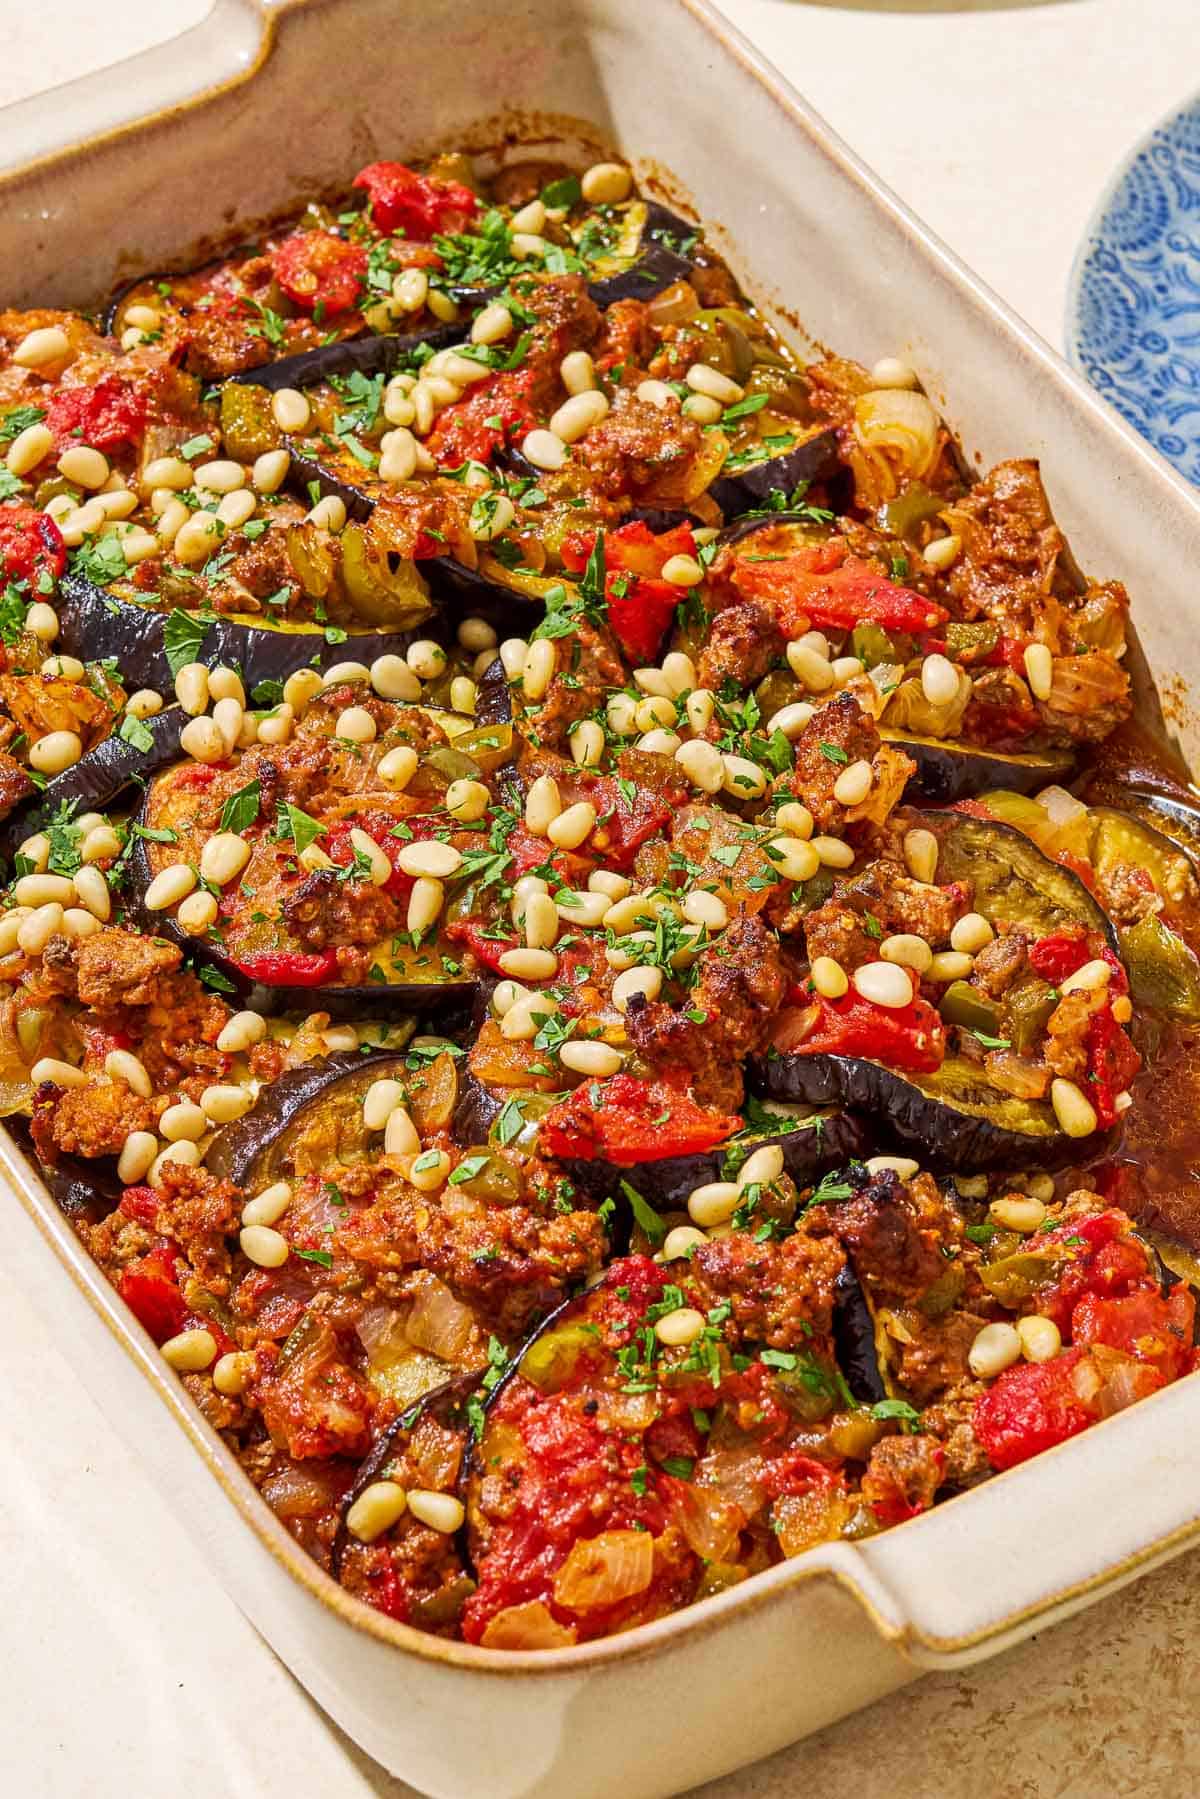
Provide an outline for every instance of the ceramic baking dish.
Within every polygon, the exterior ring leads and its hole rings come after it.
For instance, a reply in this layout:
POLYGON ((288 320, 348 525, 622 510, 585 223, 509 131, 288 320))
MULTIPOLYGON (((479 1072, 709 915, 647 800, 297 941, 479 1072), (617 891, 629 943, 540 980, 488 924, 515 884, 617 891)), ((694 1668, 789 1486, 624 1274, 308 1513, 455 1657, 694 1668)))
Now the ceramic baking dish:
MULTIPOLYGON (((1143 643, 1186 747, 1200 748, 1185 700, 1200 667, 1194 570, 1200 565, 1200 500, 929 235, 703 0, 287 0, 261 9, 250 0, 219 0, 207 22, 163 49, 0 114, 5 304, 89 304, 124 275, 186 264, 197 248, 342 182, 365 161, 452 145, 562 141, 580 160, 619 146, 646 182, 709 223, 751 292, 784 329, 870 361, 887 352, 910 357, 974 455, 1039 454, 1059 517, 1085 566, 1128 580, 1143 643)), ((1183 1548, 1200 1530, 1200 1386, 1186 1380, 1048 1454, 869 1543, 825 1545, 732 1591, 629 1635, 548 1655, 500 1654, 439 1641, 392 1622, 345 1595, 291 1542, 87 1256, 16 1148, 0 1133, 0 1165, 59 1263, 43 1281, 81 1376, 198 1535, 236 1600, 307 1688, 360 1744, 392 1770, 435 1796, 528 1799, 569 1789, 575 1799, 653 1799, 735 1768, 881 1696, 921 1670, 974 1661, 1080 1607, 1183 1548)))

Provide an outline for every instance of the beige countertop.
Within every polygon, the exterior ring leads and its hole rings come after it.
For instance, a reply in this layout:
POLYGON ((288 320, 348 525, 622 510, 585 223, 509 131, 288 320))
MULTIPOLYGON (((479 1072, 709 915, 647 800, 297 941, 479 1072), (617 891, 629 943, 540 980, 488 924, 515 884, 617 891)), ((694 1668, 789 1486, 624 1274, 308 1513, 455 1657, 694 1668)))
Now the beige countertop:
MULTIPOLYGON (((55 1799, 114 1799, 169 1792, 171 1799, 404 1798, 412 1791, 363 1758, 308 1699, 218 1586, 181 1524, 73 1378, 71 1345, 56 1334, 56 1267, 20 1212, 9 1220, 0 1277, 0 1314, 6 1322, 5 1400, 0 1419, 0 1662, 5 1700, 0 1762, 4 1791, 55 1799)), ((1196 0, 1026 0, 721 0, 725 11, 761 45, 866 159, 988 280, 1057 346, 1071 256, 1094 201, 1126 147, 1187 92, 1195 77, 1180 49, 1195 34, 1196 0)), ((1200 1649, 1200 1552, 1192 1553, 1067 1623, 976 1669, 928 1678, 766 1762, 703 1789, 706 1799, 781 1799, 799 1792, 890 1799, 989 1794, 994 1799, 1153 1799, 1200 1790, 1200 1734, 1191 1728, 1193 1669, 1200 1649)), ((49 0, 5 19, 0 105, 172 36, 207 13, 209 0, 126 0, 106 9, 82 0, 49 0)), ((1069 1515, 1045 1519, 1048 1533, 1070 1533, 1069 1515)))

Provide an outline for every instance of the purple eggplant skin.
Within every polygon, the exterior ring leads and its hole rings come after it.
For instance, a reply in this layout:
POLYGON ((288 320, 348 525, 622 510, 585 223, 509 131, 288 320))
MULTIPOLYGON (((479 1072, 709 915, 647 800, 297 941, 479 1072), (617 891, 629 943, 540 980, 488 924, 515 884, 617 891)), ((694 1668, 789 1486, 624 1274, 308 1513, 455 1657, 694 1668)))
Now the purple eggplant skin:
POLYGON ((425 345, 433 351, 463 340, 464 326, 457 324, 439 324, 419 333, 401 334, 364 333, 234 374, 229 378, 233 383, 263 387, 272 392, 282 389, 300 389, 357 372, 369 376, 394 374, 414 350, 425 345))
POLYGON ((942 807, 999 788, 1026 794, 1069 777, 1075 763, 1070 751, 1058 750, 1036 753, 1007 754, 958 742, 944 742, 880 728, 882 740, 907 754, 916 765, 916 771, 905 787, 903 798, 908 803, 942 807))
POLYGON ((63 1156, 54 1164, 43 1163, 37 1154, 28 1120, 19 1116, 5 1118, 5 1127, 24 1154, 62 1212, 71 1221, 100 1222, 119 1202, 124 1189, 115 1172, 115 1164, 110 1160, 90 1161, 81 1157, 63 1156))
POLYGON ((861 1285, 851 1262, 847 1260, 835 1280, 833 1316, 833 1337, 836 1361, 854 1398, 862 1404, 874 1404, 886 1399, 888 1395, 878 1359, 874 1322, 861 1285))
MULTIPOLYGON (((841 471, 836 431, 827 430, 809 438, 782 455, 750 465, 737 473, 719 475, 709 488, 709 495, 730 519, 769 502, 776 493, 790 494, 798 487, 829 480, 841 471)), ((786 516, 782 513, 771 513, 767 518, 755 521, 755 525, 777 522, 786 516)))
POLYGON ((232 1002, 268 1015, 286 1011, 311 1012, 317 1005, 335 1019, 388 1019, 469 1010, 476 990, 473 977, 424 982, 369 983, 360 986, 265 984, 248 975, 217 943, 186 933, 169 913, 149 911, 143 902, 152 877, 146 842, 138 837, 130 854, 124 896, 129 915, 144 933, 175 944, 198 969, 209 969, 222 985, 217 989, 232 1002))
POLYGON ((332 1054, 287 1070, 262 1090, 252 1111, 220 1130, 206 1155, 206 1166, 210 1173, 244 1187, 253 1184, 258 1161, 280 1135, 307 1106, 320 1099, 334 1085, 349 1076, 370 1070, 370 1079, 392 1077, 404 1079, 405 1054, 388 1052, 369 1054, 353 1051, 332 1054))
MULTIPOLYGON (((167 613, 113 594, 77 574, 67 574, 60 583, 60 635, 56 648, 86 662, 115 657, 126 685, 170 693, 174 678, 163 646, 167 613)), ((294 632, 245 624, 219 616, 212 621, 194 656, 212 666, 223 664, 239 668, 248 694, 263 681, 282 681, 303 667, 327 668, 351 656, 368 664, 384 654, 404 655, 412 641, 439 635, 436 618, 408 631, 352 631, 345 640, 330 642, 321 626, 294 632)))
POLYGON ((11 862, 24 838, 46 828, 66 805, 77 815, 93 811, 107 811, 124 793, 180 758, 180 735, 189 718, 179 706, 171 706, 143 723, 153 739, 151 749, 141 750, 114 734, 80 758, 78 762, 23 802, 0 828, 0 856, 11 862))

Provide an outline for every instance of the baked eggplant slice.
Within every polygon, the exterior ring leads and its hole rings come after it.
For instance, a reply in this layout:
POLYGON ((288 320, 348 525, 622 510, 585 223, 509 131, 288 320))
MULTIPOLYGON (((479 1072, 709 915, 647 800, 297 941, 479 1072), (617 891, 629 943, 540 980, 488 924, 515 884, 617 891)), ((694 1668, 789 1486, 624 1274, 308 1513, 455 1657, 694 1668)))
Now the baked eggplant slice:
POLYGON ((43 788, 19 806, 0 828, 0 855, 11 861, 23 839, 45 828, 69 807, 70 815, 107 810, 124 794, 179 758, 181 731, 189 720, 180 707, 173 705, 146 721, 138 721, 137 742, 115 732, 63 773, 50 779, 43 788), (150 737, 149 747, 144 747, 143 731, 150 737))
POLYGON ((837 1361, 852 1395, 860 1404, 873 1405, 890 1397, 878 1356, 876 1323, 863 1289, 851 1262, 847 1260, 836 1278, 833 1323, 834 1344, 837 1361))
MULTIPOLYGON (((730 473, 728 465, 707 491, 729 519, 770 504, 776 494, 790 495, 815 483, 832 480, 841 470, 836 432, 830 430, 820 430, 796 442, 780 454, 744 461, 730 473)), ((771 510, 766 521, 756 519, 755 526, 768 522, 776 523, 789 515, 771 510)))
MULTIPOLYGON (((355 629, 330 633, 322 626, 271 625, 245 615, 182 614, 191 626, 206 627, 186 659, 238 667, 249 694, 262 682, 282 681, 302 667, 326 668, 351 658, 369 663, 384 654, 403 654, 416 637, 439 637, 440 621, 396 631, 355 629)), ((165 645, 170 639, 170 620, 177 615, 100 587, 81 574, 70 573, 60 582, 60 648, 86 662, 115 658, 128 685, 170 692, 174 678, 165 645)))
POLYGON ((289 1179, 312 1168, 359 1160, 367 1153, 368 1136, 362 1121, 362 1097, 373 1081, 383 1078, 409 1078, 403 1054, 340 1052, 286 1071, 262 1091, 252 1111, 220 1131, 206 1155, 206 1167, 215 1175, 255 1192, 279 1179, 289 1179), (313 1144, 311 1152, 304 1145, 310 1137, 313 1144))
POLYGON ((1099 935, 1115 953, 1120 946, 1111 920, 1075 873, 1045 856, 1027 837, 1011 826, 965 814, 928 810, 911 813, 910 820, 932 831, 939 843, 937 882, 969 881, 974 888, 973 906, 988 918, 1026 926, 1041 936, 1075 926, 1099 935))
POLYGON ((1040 753, 1006 753, 954 740, 941 740, 881 727, 879 733, 881 740, 904 751, 916 763, 917 771, 905 789, 905 797, 911 802, 943 807, 998 787, 1021 793, 1030 793, 1068 778, 1074 766, 1074 758, 1068 750, 1050 750, 1040 753))

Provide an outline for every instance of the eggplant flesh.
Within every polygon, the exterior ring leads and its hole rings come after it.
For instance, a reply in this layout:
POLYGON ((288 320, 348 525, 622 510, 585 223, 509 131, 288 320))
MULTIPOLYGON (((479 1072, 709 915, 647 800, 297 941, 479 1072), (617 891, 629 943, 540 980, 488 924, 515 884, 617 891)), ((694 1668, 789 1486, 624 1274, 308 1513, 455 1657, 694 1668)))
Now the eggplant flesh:
MULTIPOLYGON (((709 495, 728 517, 733 518, 754 508, 769 505, 776 494, 791 494, 797 488, 834 478, 842 469, 836 431, 822 430, 800 442, 782 454, 752 464, 731 474, 722 472, 708 488, 709 495)), ((777 522, 787 515, 782 512, 772 512, 764 522, 777 522)))
POLYGON ((25 838, 46 828, 65 806, 71 806, 75 814, 107 810, 127 791, 180 758, 180 735, 189 718, 179 706, 172 706, 144 722, 153 742, 148 750, 139 750, 115 733, 81 757, 79 761, 18 807, 0 829, 0 854, 10 861, 25 838))
POLYGON ((910 1148, 924 1166, 944 1172, 974 1173, 988 1169, 1052 1169, 1098 1156, 1111 1144, 1111 1133, 1098 1133, 1084 1141, 1063 1135, 1050 1105, 1006 1095, 981 1078, 978 1065, 950 1056, 936 1073, 919 1075, 899 1071, 867 1058, 820 1054, 776 1054, 751 1063, 751 1085, 768 1098, 815 1105, 840 1105, 867 1117, 886 1134, 910 1148))
POLYGON ((1039 937, 1076 926, 1099 936, 1116 952, 1119 947, 1113 923, 1076 874, 1045 856, 1021 831, 997 821, 956 813, 921 811, 908 815, 934 833, 940 843, 936 879, 941 884, 959 881, 971 882, 973 908, 989 919, 1026 927, 1039 937))
MULTIPOLYGON (((402 655, 417 638, 439 637, 439 621, 403 631, 350 630, 331 643, 323 626, 271 626, 228 616, 214 617, 193 656, 211 666, 223 664, 239 668, 248 694, 262 681, 281 681, 304 667, 326 668, 351 658, 369 663, 386 654, 402 655)), ((128 685, 170 692, 174 681, 163 637, 169 614, 101 588, 80 574, 67 574, 60 585, 58 649, 88 662, 114 657, 128 685)))
POLYGON ((217 1133, 206 1158, 206 1166, 213 1175, 256 1190, 292 1174, 291 1153, 318 1105, 328 1107, 333 1087, 339 1087, 335 1154, 342 1160, 353 1161, 365 1154, 367 1140, 361 1117, 361 1099, 376 1078, 404 1078, 405 1060, 402 1054, 341 1052, 287 1070, 261 1092, 252 1110, 217 1133))
POLYGON ((918 766, 905 791, 906 799, 932 805, 949 805, 998 787, 1026 794, 1068 777, 1075 763, 1069 751, 1009 754, 956 741, 942 740, 891 730, 882 725, 878 733, 883 741, 905 752, 918 766))

